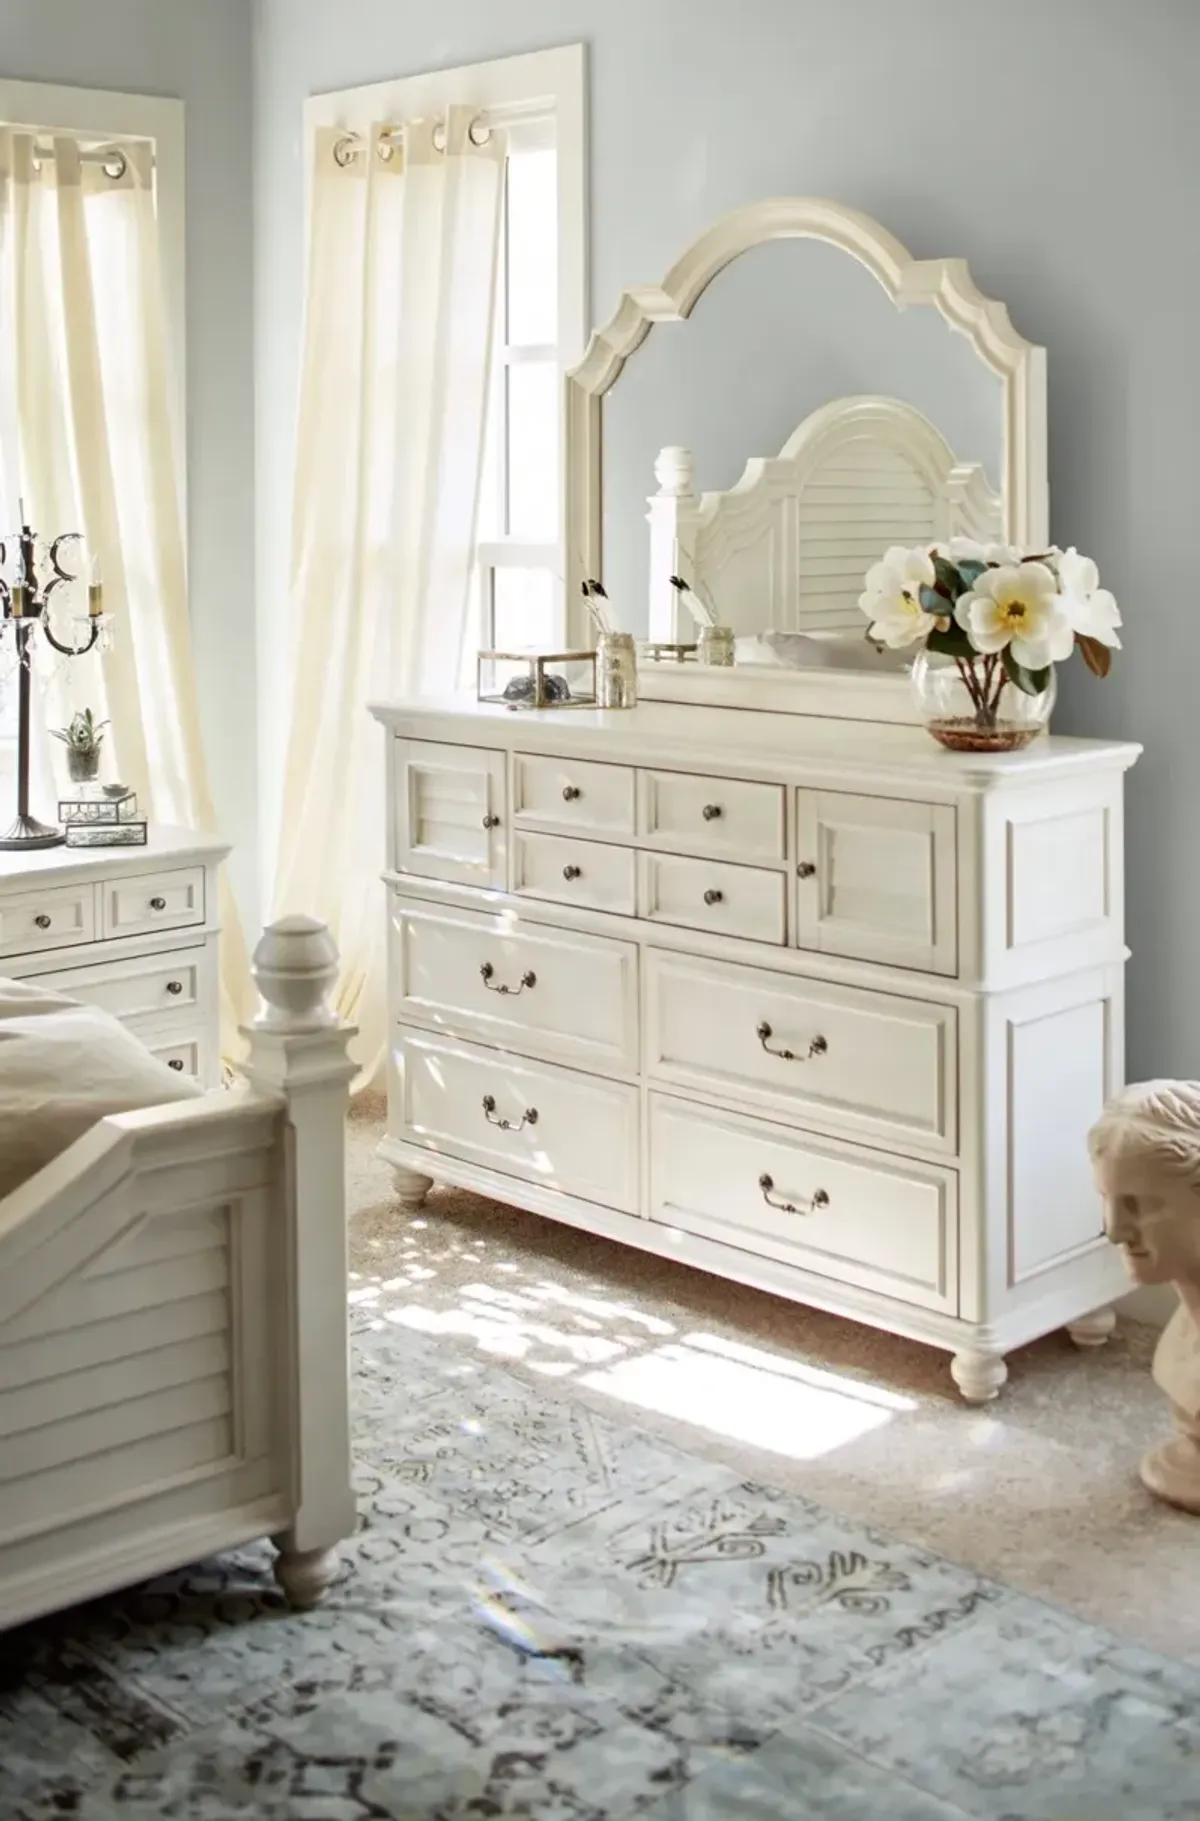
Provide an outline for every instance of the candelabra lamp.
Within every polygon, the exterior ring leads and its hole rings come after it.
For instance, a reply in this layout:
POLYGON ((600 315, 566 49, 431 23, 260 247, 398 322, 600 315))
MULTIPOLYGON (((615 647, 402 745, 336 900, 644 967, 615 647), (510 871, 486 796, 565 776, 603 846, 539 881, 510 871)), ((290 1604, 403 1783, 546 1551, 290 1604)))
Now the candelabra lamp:
POLYGON ((81 582, 80 570, 68 567, 74 549, 85 556, 81 533, 64 533, 46 542, 27 525, 22 503, 20 531, 0 541, 0 649, 10 661, 15 657, 18 691, 17 813, 15 821, 0 836, 0 850, 23 851, 53 847, 65 841, 63 828, 43 823, 31 814, 29 798, 32 668, 38 641, 43 640, 64 659, 73 659, 97 647, 104 650, 111 642, 112 617, 104 611, 98 559, 92 560, 87 586, 87 613, 72 616, 73 637, 69 641, 58 636, 51 622, 51 607, 57 614, 59 593, 81 582))

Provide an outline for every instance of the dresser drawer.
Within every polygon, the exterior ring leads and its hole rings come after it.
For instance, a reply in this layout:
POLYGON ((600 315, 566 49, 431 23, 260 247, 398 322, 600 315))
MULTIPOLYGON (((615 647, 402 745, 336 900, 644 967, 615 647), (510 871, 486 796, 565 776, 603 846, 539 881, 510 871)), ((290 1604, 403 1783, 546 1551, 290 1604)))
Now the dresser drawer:
POLYGON ((51 988, 81 1002, 104 1009, 134 1028, 144 1019, 196 1010, 202 1003, 207 1007, 211 991, 211 962, 206 948, 198 947, 176 953, 105 962, 30 976, 35 984, 51 988))
POLYGON ((399 1136, 409 1143, 472 1162, 536 1184, 631 1213, 637 1212, 638 1094, 634 1087, 442 1040, 407 1029, 393 1048, 394 1092, 390 1103, 399 1113, 399 1136))
POLYGON ((204 924, 205 918, 205 876, 203 867, 193 867, 108 879, 101 884, 101 934, 107 938, 149 934, 159 930, 204 924))
POLYGON ((785 899, 786 875, 739 865, 653 853, 641 853, 641 915, 652 921, 778 944, 786 941, 785 899))
POLYGON ((635 826, 635 774, 631 767, 518 753, 513 759, 513 817, 515 825, 527 825, 559 832, 633 836, 635 826))
POLYGON ((594 842, 516 831, 513 837, 513 890, 518 894, 631 916, 635 910, 635 851, 594 842))
POLYGON ((957 867, 955 810, 949 806, 843 793, 800 789, 797 793, 797 861, 796 942, 802 948, 945 975, 957 973, 957 867))
POLYGON ((204 1041, 198 1034, 173 1037, 160 1033, 153 1036, 146 1036, 144 1040, 151 1053, 173 1071, 199 1079, 206 1079, 208 1074, 207 1059, 204 1041))
POLYGON ((957 1310, 957 1184, 953 1171, 798 1133, 763 1122, 651 1095, 651 1218, 676 1228, 846 1284, 881 1293, 904 1303, 954 1314, 957 1310))
POLYGON ((637 1073, 639 1052, 637 948, 608 938, 513 922, 511 915, 436 910, 395 897, 391 917, 391 1016, 403 1023, 421 1025, 530 1055, 606 1072, 637 1073))
POLYGON ((0 896, 0 956, 17 955, 89 942, 95 938, 95 887, 89 883, 36 890, 9 897, 0 896))
POLYGON ((729 962, 652 949, 647 954, 647 1073, 708 1096, 732 1098, 786 1116, 890 1144, 954 1153, 957 1142, 957 1016, 954 1008, 857 988, 836 986, 729 962))
POLYGON ((783 786, 677 773, 645 771, 640 774, 641 808, 641 832, 655 847, 753 862, 783 861, 785 854, 785 795, 783 786))

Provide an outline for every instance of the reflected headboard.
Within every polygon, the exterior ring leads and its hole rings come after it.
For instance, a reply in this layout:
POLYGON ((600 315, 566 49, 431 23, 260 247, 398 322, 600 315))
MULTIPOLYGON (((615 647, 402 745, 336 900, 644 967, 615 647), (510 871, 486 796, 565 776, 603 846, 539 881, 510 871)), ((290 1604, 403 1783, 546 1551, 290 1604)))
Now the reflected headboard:
POLYGON ((864 632, 858 601, 866 571, 890 545, 942 541, 959 534, 990 543, 1003 538, 1003 503, 978 463, 960 463, 942 434, 920 411, 900 401, 877 396, 838 399, 808 415, 776 458, 751 458, 737 484, 726 492, 693 493, 692 455, 683 448, 664 448, 654 467, 660 490, 650 498, 650 638, 669 642, 692 635, 669 578, 677 574, 710 596, 720 622, 742 637, 774 632, 864 632))

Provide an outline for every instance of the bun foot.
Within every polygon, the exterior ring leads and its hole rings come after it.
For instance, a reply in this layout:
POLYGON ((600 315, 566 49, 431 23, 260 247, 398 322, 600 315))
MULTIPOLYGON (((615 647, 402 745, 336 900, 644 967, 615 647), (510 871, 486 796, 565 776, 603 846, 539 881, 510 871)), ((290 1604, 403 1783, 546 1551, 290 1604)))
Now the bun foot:
POLYGON ((402 1209, 406 1211, 415 1211, 422 1206, 433 1184, 433 1178, 398 1165, 392 1165, 395 1194, 402 1209))
POLYGON ((281 1551, 274 1564, 275 1578, 293 1608, 300 1610, 309 1609, 319 1604, 336 1578, 339 1564, 339 1556, 336 1547, 299 1552, 281 1551))
POLYGON ((974 1406, 994 1401, 1008 1378, 1008 1368, 1002 1355, 987 1352, 965 1351, 953 1355, 950 1368, 952 1376, 964 1401, 974 1406))
POLYGON ((1067 1324, 1067 1332, 1075 1346, 1083 1350, 1098 1348, 1106 1344, 1110 1338, 1116 1326, 1116 1313, 1111 1307, 1104 1307, 1067 1324))

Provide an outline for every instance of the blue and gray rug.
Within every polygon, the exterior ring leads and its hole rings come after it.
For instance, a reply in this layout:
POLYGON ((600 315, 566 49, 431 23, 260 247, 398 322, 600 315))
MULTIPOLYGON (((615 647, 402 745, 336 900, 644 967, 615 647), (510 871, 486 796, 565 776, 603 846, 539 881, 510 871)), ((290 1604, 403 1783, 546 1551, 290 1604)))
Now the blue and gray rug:
POLYGON ((292 1616, 270 1583, 268 1549, 249 1549, 0 1638, 0 1815, 6 1820, 177 1821, 622 1821, 951 1821, 1175 1821, 1200 1816, 1200 1672, 1148 1653, 935 1557, 677 1451, 421 1336, 396 1328, 357 1337, 360 1530, 325 1608, 292 1616))

